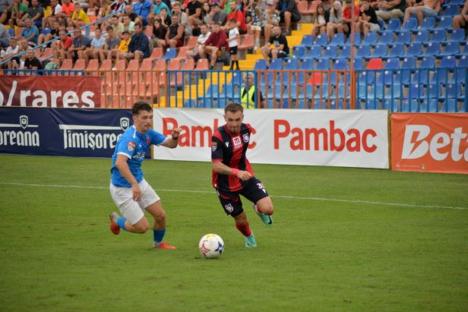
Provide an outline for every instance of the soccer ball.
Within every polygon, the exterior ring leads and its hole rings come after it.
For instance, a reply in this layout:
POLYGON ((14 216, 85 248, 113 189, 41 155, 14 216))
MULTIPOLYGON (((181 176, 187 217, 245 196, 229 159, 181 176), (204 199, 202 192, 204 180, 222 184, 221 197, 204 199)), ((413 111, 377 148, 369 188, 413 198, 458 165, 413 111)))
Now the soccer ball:
POLYGON ((206 234, 200 239, 199 244, 199 250, 201 255, 205 258, 211 259, 216 258, 217 258, 223 253, 224 249, 224 242, 222 238, 218 235, 216 234, 206 234))

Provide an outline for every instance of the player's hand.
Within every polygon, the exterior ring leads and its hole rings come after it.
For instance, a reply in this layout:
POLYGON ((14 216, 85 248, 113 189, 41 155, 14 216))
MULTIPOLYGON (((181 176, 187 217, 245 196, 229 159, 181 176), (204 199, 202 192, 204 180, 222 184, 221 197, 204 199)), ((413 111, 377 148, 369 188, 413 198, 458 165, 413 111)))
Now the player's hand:
POLYGON ((141 190, 138 184, 136 184, 132 186, 133 200, 138 201, 140 200, 141 196, 141 190))
POLYGON ((252 176, 248 171, 244 171, 240 170, 237 175, 237 176, 240 180, 245 181, 246 181, 253 177, 252 176))
POLYGON ((171 133, 171 136, 173 140, 177 140, 179 137, 182 130, 181 128, 174 128, 171 133))

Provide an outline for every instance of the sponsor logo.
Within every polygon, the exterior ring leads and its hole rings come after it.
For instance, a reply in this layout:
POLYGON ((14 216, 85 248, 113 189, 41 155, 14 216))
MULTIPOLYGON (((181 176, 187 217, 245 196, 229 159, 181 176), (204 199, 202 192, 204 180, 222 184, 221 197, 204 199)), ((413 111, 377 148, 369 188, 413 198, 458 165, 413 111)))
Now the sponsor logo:
POLYGON ((129 119, 125 117, 121 117, 119 126, 108 126, 86 125, 72 125, 60 124, 59 129, 63 131, 63 143, 64 149, 89 149, 93 150, 98 149, 110 149, 114 148, 116 143, 122 134, 122 131, 129 127, 129 119))
POLYGON ((243 141, 244 143, 248 143, 250 138, 249 135, 250 134, 243 134, 243 141))
POLYGON ((452 133, 442 132, 431 133, 431 128, 426 125, 406 125, 405 129, 403 146, 401 156, 402 159, 418 159, 430 155, 431 158, 437 161, 442 161, 449 159, 456 162, 461 161, 468 161, 468 134, 463 132, 462 127, 454 128, 452 133))
POLYGON ((240 136, 236 136, 238 137, 233 137, 232 142, 233 140, 233 143, 234 149, 237 149, 242 147, 242 142, 240 136))
POLYGON ((212 152, 216 151, 217 149, 217 142, 213 141, 212 144, 211 148, 212 152))
POLYGON ((232 204, 231 203, 227 203, 229 204, 224 205, 224 207, 227 213, 229 213, 229 214, 233 212, 234 208, 232 204))
POLYGON ((40 126, 29 123, 29 117, 26 115, 19 116, 18 124, 14 124, 0 123, 0 146, 11 146, 34 147, 40 147, 40 136, 37 130, 40 126))
POLYGON ((274 149, 279 150, 281 144, 289 144, 289 148, 294 151, 310 151, 308 150, 340 152, 342 151, 353 152, 359 152, 363 151, 371 154, 377 150, 377 145, 373 142, 377 135, 376 131, 372 129, 366 129, 362 130, 354 128, 344 129, 335 126, 335 120, 329 120, 329 126, 325 128, 306 128, 292 127, 289 121, 280 119, 274 121, 274 149))
POLYGON ((134 142, 129 142, 127 147, 130 152, 134 151, 135 147, 136 146, 134 142))

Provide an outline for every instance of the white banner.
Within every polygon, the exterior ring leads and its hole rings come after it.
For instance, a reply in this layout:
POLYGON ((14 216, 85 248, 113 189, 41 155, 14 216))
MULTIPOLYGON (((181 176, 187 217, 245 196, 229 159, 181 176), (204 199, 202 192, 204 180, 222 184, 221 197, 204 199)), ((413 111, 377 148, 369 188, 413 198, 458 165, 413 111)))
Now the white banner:
MULTIPOLYGON (((250 146, 246 157, 253 163, 336 166, 376 168, 389 168, 388 141, 388 111, 378 110, 298 110, 281 109, 279 110, 249 110, 245 111, 244 123, 250 123, 255 130, 251 137, 250 146)), ((180 137, 178 149, 170 149, 158 146, 154 151, 155 158, 162 159, 197 161, 210 161, 211 155, 210 143, 213 129, 224 125, 223 110, 207 109, 154 109, 154 129, 168 136, 174 127, 180 127, 184 130, 180 137)))

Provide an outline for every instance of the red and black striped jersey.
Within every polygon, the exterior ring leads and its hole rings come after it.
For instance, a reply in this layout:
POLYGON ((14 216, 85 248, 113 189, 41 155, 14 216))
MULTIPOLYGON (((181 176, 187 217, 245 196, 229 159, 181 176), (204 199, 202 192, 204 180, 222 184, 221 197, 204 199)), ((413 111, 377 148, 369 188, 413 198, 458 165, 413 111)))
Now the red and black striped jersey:
MULTIPOLYGON (((212 151, 211 156, 213 162, 220 161, 229 167, 247 171, 254 175, 252 168, 246 157, 246 152, 249 144, 252 128, 249 124, 242 123, 239 134, 233 134, 224 126, 217 128, 212 137, 212 143, 211 147, 212 151)), ((212 170, 212 186, 221 191, 235 192, 243 188, 243 183, 240 179, 233 175, 229 175, 219 174, 212 170)))

